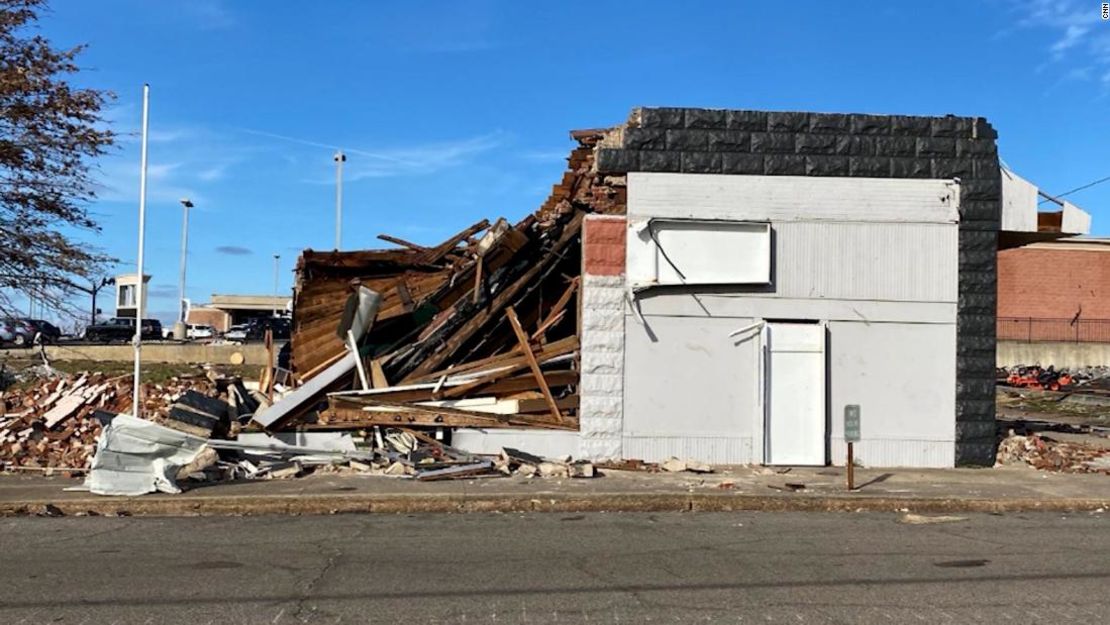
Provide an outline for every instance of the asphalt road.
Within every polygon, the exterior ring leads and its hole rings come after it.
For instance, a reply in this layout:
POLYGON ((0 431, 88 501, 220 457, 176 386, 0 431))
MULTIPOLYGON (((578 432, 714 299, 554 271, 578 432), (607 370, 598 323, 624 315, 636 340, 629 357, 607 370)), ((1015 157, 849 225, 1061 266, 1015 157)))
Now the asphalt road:
POLYGON ((896 514, 743 513, 662 514, 359 516, 239 518, 0 518, 0 623, 384 623, 1016 623, 1110 623, 1110 517, 1107 513, 976 515, 958 523, 901 525, 896 514))

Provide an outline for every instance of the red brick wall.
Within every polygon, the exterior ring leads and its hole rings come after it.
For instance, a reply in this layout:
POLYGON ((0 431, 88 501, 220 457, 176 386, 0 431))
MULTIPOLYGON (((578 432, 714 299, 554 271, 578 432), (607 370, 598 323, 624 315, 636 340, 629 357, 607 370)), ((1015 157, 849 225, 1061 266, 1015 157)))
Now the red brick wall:
POLYGON ((998 257, 998 317, 1071 318, 1081 311, 1080 319, 1110 319, 1110 250, 1105 251, 1052 248, 1016 248, 1000 251, 998 257))
POLYGON ((187 317, 187 323, 191 324, 212 325, 217 331, 226 332, 230 325, 229 321, 230 317, 226 312, 214 309, 191 309, 187 317))
POLYGON ((613 276, 625 274, 625 264, 626 219, 622 217, 602 216, 598 215, 586 217, 583 227, 583 267, 586 274, 613 276))

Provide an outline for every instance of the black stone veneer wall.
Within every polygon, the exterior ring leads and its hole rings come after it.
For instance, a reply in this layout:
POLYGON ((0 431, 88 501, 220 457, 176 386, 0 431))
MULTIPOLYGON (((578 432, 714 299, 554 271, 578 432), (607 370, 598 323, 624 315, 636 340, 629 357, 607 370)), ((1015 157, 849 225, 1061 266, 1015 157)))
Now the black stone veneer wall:
POLYGON ((996 332, 996 252, 1001 209, 1001 183, 995 131, 984 118, 896 116, 670 108, 636 109, 617 147, 601 148, 596 158, 599 173, 655 172, 856 177, 961 179, 959 239, 959 288, 957 321, 956 460, 959 465, 991 465, 994 461, 996 434, 994 400, 996 332))

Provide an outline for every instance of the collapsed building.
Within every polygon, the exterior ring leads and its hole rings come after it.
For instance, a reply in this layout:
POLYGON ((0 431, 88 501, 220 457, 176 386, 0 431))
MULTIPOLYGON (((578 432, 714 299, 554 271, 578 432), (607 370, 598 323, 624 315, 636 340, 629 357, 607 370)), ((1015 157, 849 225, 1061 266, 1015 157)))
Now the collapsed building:
POLYGON ((993 465, 996 442, 994 399, 997 250, 1089 231, 1089 216, 1068 202, 1038 214, 1037 188, 1000 170, 995 130, 982 118, 642 108, 617 128, 574 131, 568 170, 540 209, 514 224, 503 219, 476 223, 439 245, 427 246, 383 235, 396 249, 303 253, 297 264, 291 360, 295 390, 253 416, 267 431, 388 427, 433 429, 450 437, 452 445, 481 454, 512 446, 544 455, 658 461, 671 455, 711 462, 816 465, 844 463, 844 407, 857 405, 862 416, 856 457, 869 466, 993 465))

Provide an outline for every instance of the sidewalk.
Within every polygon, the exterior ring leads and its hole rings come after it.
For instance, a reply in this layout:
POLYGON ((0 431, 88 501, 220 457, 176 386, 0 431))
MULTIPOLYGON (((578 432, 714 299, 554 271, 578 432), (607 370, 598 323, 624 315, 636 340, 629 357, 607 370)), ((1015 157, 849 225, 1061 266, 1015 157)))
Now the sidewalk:
POLYGON ((107 497, 63 490, 82 483, 77 479, 0 475, 0 515, 41 514, 49 503, 67 515, 83 514, 184 515, 222 515, 462 512, 705 511, 759 510, 834 511, 992 512, 1032 510, 1068 511, 1110 509, 1110 479, 1107 475, 1046 473, 1023 467, 936 470, 862 469, 856 471, 857 492, 846 492, 843 468, 794 468, 783 474, 763 467, 721 467, 713 474, 629 472, 608 470, 599 478, 550 480, 512 477, 436 482, 419 482, 386 477, 325 474, 295 479, 226 483, 196 488, 179 495, 150 495, 134 498, 107 497))

